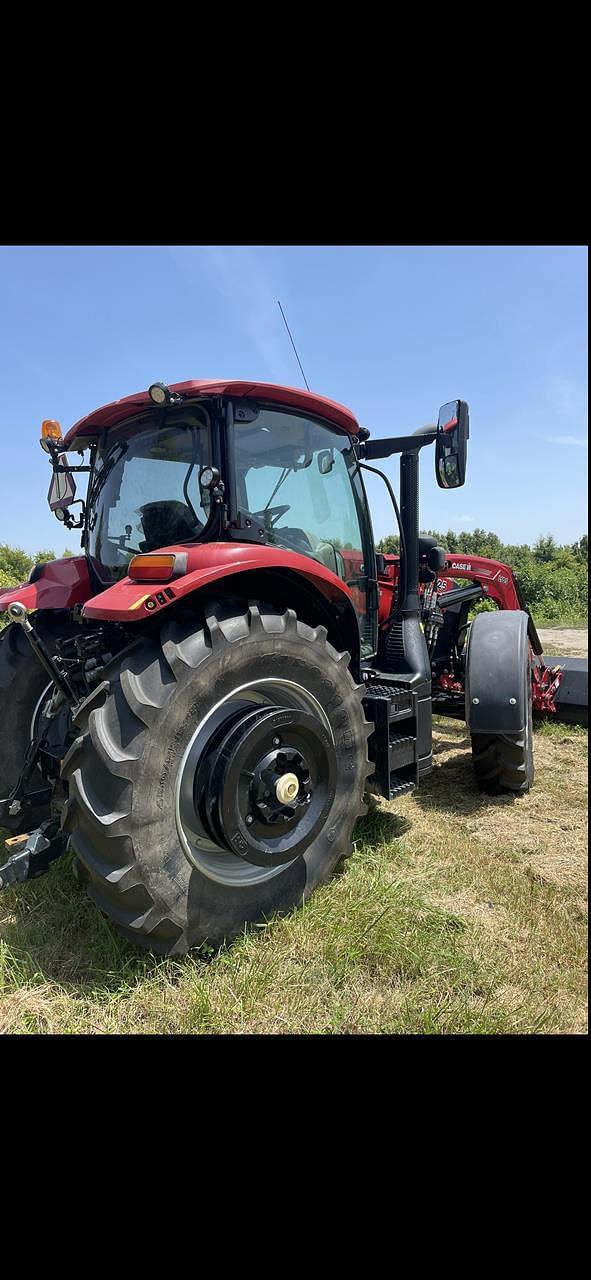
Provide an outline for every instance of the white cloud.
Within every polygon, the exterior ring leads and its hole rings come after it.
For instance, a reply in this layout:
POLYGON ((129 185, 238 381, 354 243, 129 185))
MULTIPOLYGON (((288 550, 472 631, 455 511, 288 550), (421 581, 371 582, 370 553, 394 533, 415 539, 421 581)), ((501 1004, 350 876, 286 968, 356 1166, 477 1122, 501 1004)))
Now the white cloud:
POLYGON ((560 418, 565 419, 571 424, 575 422, 583 424, 586 420, 587 408, 586 388, 583 383, 571 378, 558 375, 548 375, 546 379, 547 396, 553 410, 560 418))
POLYGON ((557 436, 546 437, 546 441, 550 443, 569 446, 577 446, 583 448, 587 448, 587 440, 577 437, 569 435, 557 436))
POLYGON ((474 524, 474 518, 470 516, 466 515, 461 515, 459 519, 461 523, 470 524, 474 524))

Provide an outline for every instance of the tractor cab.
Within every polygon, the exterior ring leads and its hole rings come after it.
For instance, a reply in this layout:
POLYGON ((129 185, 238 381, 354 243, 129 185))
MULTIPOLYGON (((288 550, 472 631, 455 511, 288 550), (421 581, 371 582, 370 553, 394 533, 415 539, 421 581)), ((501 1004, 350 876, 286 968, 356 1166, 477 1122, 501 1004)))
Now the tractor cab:
POLYGON ((376 651, 377 633, 375 558, 371 522, 359 463, 360 427, 342 407, 305 392, 272 387, 276 401, 268 399, 269 388, 260 388, 266 399, 243 395, 211 396, 208 384, 197 384, 198 395, 169 392, 164 403, 153 403, 112 423, 99 410, 72 429, 64 443, 47 436, 55 473, 49 504, 61 520, 70 525, 67 504, 63 501, 64 475, 68 470, 67 448, 90 448, 90 473, 83 520, 82 542, 93 578, 101 589, 127 578, 135 557, 175 546, 191 549, 217 547, 222 543, 238 543, 273 549, 282 564, 298 572, 289 555, 302 556, 323 567, 342 587, 358 618, 360 656, 367 657, 376 651), (276 402, 283 390, 285 403, 276 402))
POLYGON ((52 459, 54 476, 48 500, 57 517, 69 527, 83 527, 82 540, 92 577, 99 590, 132 576, 135 558, 173 547, 193 548, 237 542, 275 549, 288 572, 292 553, 322 565, 343 589, 357 616, 359 658, 365 661, 379 654, 378 578, 371 520, 363 482, 365 460, 397 451, 403 454, 401 478, 406 558, 405 588, 408 599, 398 599, 398 611, 416 610, 413 589, 418 513, 412 492, 420 447, 437 440, 437 481, 447 487, 463 482, 468 407, 454 401, 442 410, 439 427, 426 435, 365 442, 369 434, 343 406, 308 392, 259 384, 182 383, 171 389, 157 382, 145 393, 104 407, 76 423, 63 442, 57 422, 44 423, 42 442, 52 459), (75 525, 68 510, 75 493, 74 471, 90 471, 87 495, 80 520, 75 525), (91 450, 89 468, 71 466, 65 449, 91 450))

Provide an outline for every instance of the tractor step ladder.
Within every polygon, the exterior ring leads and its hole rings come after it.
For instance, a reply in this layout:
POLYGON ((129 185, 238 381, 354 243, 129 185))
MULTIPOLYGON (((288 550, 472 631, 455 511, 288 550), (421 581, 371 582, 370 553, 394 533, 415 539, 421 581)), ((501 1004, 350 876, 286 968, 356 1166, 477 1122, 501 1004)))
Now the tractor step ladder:
POLYGON ((375 727, 368 744, 370 759, 375 763, 374 784, 384 798, 392 799, 415 789, 418 783, 417 722, 417 696, 415 692, 385 681, 381 672, 375 682, 369 679, 363 701, 366 717, 375 727))

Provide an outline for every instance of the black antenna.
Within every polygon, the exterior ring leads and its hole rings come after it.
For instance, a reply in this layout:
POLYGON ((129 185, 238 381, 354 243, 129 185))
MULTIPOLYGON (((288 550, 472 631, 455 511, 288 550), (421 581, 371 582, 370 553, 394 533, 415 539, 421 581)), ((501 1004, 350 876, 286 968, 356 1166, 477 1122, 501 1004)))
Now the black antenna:
POLYGON ((282 307, 281 302, 277 300, 291 343, 307 389, 308 391, 310 390, 302 365, 290 330, 282 307))

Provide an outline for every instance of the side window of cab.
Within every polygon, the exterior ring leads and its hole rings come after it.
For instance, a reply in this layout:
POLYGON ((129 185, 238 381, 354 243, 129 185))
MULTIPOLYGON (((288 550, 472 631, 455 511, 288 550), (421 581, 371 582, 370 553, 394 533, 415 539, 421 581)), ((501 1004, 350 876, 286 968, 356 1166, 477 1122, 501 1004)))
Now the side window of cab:
POLYGON ((367 634, 368 535, 362 519, 365 503, 356 460, 348 436, 336 428, 286 412, 262 408, 254 422, 234 422, 234 440, 236 472, 241 504, 266 528, 267 542, 309 557, 322 564, 349 586, 360 621, 362 636, 367 634))

